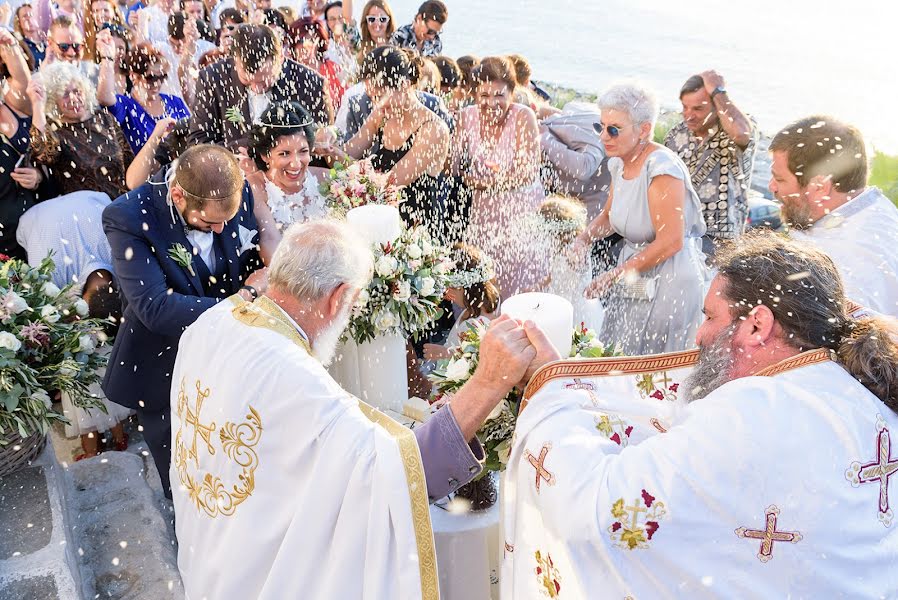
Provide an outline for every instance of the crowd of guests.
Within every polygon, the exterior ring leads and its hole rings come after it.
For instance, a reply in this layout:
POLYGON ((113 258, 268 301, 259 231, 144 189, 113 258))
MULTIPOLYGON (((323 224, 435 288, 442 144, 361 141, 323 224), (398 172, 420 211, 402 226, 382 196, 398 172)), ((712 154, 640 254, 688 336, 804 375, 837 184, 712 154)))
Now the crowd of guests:
MULTIPOLYGON (((34 258, 34 229, 53 225, 22 217, 39 205, 54 206, 57 218, 97 232, 77 237, 89 244, 66 283, 82 285, 98 272, 110 297, 120 297, 130 327, 119 334, 104 388, 111 401, 137 409, 164 481, 167 477, 168 378, 181 331, 207 307, 237 291, 254 297, 265 285, 263 269, 286 227, 328 214, 318 183, 334 163, 366 159, 405 193, 399 210, 407 223, 424 223, 436 239, 455 248, 459 271, 470 275, 446 296, 457 307, 432 340, 415 351, 421 361, 445 355, 445 337, 467 319, 501 311, 501 298, 536 289, 569 296, 579 318, 627 354, 646 354, 692 348, 716 248, 746 231, 747 203, 759 134, 757 124, 730 98, 722 75, 712 70, 689 77, 679 91, 683 117, 660 144, 653 140, 660 107, 652 90, 635 83, 613 84, 593 104, 573 102, 559 109, 532 79, 531 67, 522 55, 445 57, 441 36, 450 15, 443 1, 427 0, 408 21, 399 21, 386 0, 369 0, 357 15, 352 1, 307 0, 300 9, 273 6, 271 0, 154 0, 121 4, 105 0, 38 2, 5 9, 7 30, 0 28, 3 98, 0 110, 0 254, 34 258), (188 276, 170 249, 177 245, 193 249, 188 276)), ((832 119, 814 117, 783 128, 777 140, 771 190, 783 203, 794 229, 811 230, 828 212, 866 192, 866 175, 846 180, 846 163, 866 174, 865 146, 858 130, 832 119), (809 186, 823 185, 831 192, 808 209, 809 186), (835 165, 814 171, 826 181, 809 178, 809 164, 835 165)), ((898 314, 891 290, 861 300, 885 314, 898 314)), ((55 255, 69 256, 71 239, 60 236, 55 255)), ((875 193, 885 220, 894 219, 875 193)))

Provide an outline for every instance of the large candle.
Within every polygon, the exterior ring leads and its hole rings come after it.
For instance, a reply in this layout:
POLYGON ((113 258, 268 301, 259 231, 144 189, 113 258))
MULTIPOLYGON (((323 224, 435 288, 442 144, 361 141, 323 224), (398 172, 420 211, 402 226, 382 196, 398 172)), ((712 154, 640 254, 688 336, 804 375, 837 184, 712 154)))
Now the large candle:
POLYGON ((573 308, 571 303, 562 297, 545 293, 531 292, 514 296, 502 302, 501 307, 501 312, 509 317, 523 321, 529 320, 534 322, 545 334, 558 351, 562 358, 568 358, 571 349, 573 329, 573 308))
POLYGON ((346 214, 347 222, 353 226, 373 244, 383 244, 394 241, 402 234, 402 223, 398 208, 391 206, 369 204, 352 209, 346 214))

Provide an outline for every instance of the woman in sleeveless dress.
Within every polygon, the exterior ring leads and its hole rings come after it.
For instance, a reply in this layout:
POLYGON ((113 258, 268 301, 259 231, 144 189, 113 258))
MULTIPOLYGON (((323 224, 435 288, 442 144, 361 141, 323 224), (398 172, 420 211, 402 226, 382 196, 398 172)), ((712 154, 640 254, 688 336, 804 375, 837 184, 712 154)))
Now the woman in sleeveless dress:
POLYGON ((389 174, 392 184, 403 187, 404 199, 399 208, 406 224, 424 224, 436 240, 445 240, 448 226, 445 201, 448 188, 443 172, 449 149, 449 129, 443 121, 421 103, 411 82, 413 65, 402 50, 392 47, 380 47, 366 55, 361 70, 362 77, 368 81, 368 90, 375 107, 357 134, 346 143, 345 151, 353 159, 369 158, 377 171, 389 174))
POLYGON ((603 210, 578 240, 578 252, 585 255, 593 240, 602 239, 615 232, 624 237, 625 244, 615 268, 597 277, 587 291, 587 297, 606 297, 606 316, 600 336, 604 343, 617 343, 625 355, 641 355, 684 350, 694 347, 696 331, 701 322, 703 300, 708 274, 701 248, 701 237, 705 231, 699 199, 692 186, 687 168, 673 152, 651 141, 658 105, 651 91, 632 85, 618 85, 607 90, 599 99, 602 122, 596 125, 610 159, 608 165, 612 178, 611 193, 603 210))
POLYGON ((486 57, 471 73, 477 84, 475 94, 476 104, 461 110, 454 140, 452 161, 454 173, 461 176, 472 195, 468 227, 464 239, 469 243, 479 247, 496 261, 498 285, 506 298, 521 292, 535 289, 548 271, 548 258, 544 243, 535 226, 537 210, 545 196, 538 174, 540 160, 536 117, 530 108, 513 103, 513 92, 516 84, 513 65, 504 57, 486 57))
MULTIPOLYGON (((324 170, 309 167, 315 132, 314 121, 307 111, 297 102, 273 104, 263 113, 258 124, 251 129, 248 153, 258 171, 256 176, 249 177, 256 204, 256 215, 261 228, 271 227, 281 232, 292 224, 327 217, 328 211, 325 199, 319 192, 319 178, 324 170)), ((262 258, 267 265, 273 246, 270 251, 263 245, 262 258)))

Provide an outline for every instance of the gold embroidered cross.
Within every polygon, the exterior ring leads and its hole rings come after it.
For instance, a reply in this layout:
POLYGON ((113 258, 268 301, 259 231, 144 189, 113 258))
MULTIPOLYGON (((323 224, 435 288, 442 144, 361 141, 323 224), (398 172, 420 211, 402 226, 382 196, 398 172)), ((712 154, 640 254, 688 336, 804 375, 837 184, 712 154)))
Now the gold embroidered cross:
POLYGON ((637 498, 632 506, 625 506, 624 509, 626 511, 632 513, 632 520, 631 529, 636 529, 638 525, 639 515, 641 513, 647 513, 648 509, 640 505, 640 499, 637 498))
POLYGON ((742 538, 756 539, 761 540, 761 544, 760 549, 757 555, 761 562, 767 562, 772 559, 773 546, 774 542, 790 542, 794 544, 802 540, 802 535, 798 532, 779 531, 776 529, 778 516, 781 511, 774 505, 772 505, 765 510, 765 522, 766 526, 764 530, 755 530, 742 527, 735 530, 736 535, 742 538))
POLYGON ((202 438, 206 445, 210 455, 215 455, 215 449, 211 443, 210 437, 216 430, 216 426, 214 422, 209 425, 203 425, 199 420, 203 402, 211 394, 209 389, 202 390, 200 382, 197 380, 196 385, 197 394, 196 401, 196 414, 191 409, 188 402, 185 402, 186 414, 183 418, 187 424, 193 427, 194 432, 191 446, 187 453, 194 459, 195 465, 199 467, 197 449, 197 437, 202 438))
POLYGON ((541 480, 545 480, 549 486, 555 485, 555 476, 545 468, 544 463, 552 443, 548 442, 543 445, 538 458, 532 454, 529 450, 525 451, 526 458, 536 470, 535 479, 535 487, 538 494, 540 489, 541 480))
POLYGON ((898 458, 892 461, 890 432, 881 417, 877 421, 876 457, 873 461, 865 464, 853 462, 846 475, 854 486, 864 483, 879 483, 878 519, 887 527, 891 525, 893 512, 889 505, 888 489, 890 477, 898 473, 898 458))

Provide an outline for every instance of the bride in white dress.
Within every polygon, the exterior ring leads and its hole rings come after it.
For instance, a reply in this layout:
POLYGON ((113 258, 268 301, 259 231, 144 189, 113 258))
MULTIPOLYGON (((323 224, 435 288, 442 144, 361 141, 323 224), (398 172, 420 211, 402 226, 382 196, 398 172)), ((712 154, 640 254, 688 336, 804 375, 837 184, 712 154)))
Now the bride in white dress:
POLYGON ((272 222, 281 232, 292 224, 327 217, 328 210, 324 196, 319 192, 319 179, 326 170, 308 166, 315 138, 315 124, 309 113, 298 102, 271 104, 260 118, 260 123, 254 126, 250 133, 249 157, 254 161, 262 177, 250 178, 255 200, 264 204, 270 213, 272 222))

